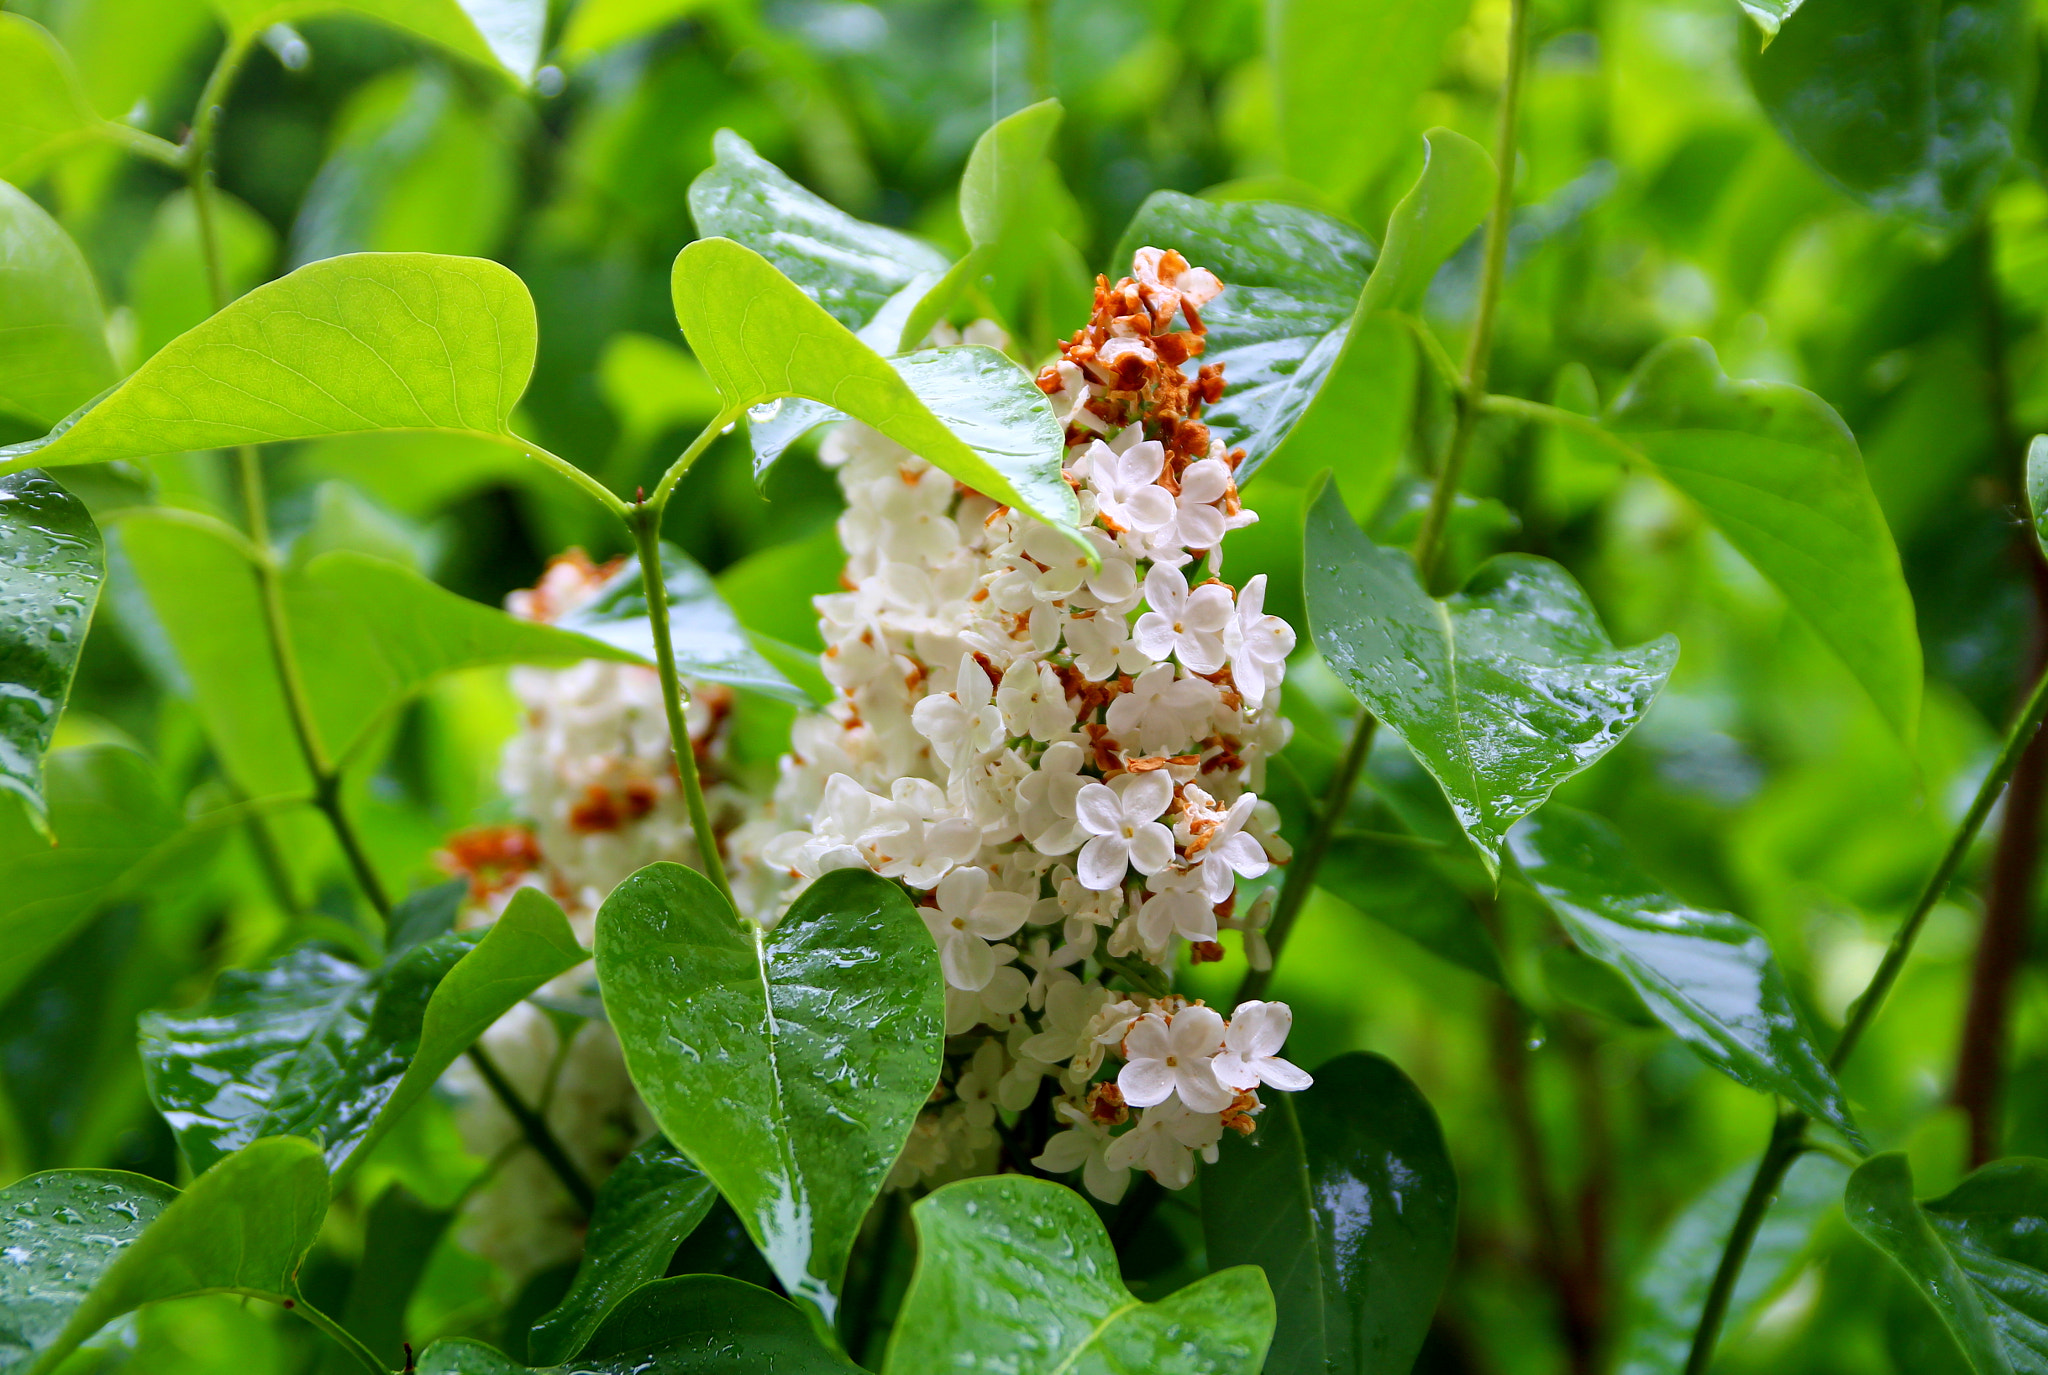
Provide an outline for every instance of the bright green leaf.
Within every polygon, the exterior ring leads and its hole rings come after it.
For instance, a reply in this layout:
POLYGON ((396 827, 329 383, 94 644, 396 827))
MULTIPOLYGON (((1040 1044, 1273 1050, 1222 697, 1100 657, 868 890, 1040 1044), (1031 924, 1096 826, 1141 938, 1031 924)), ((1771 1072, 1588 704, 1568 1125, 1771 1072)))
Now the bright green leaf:
POLYGON ((196 1170, 260 1137, 290 1134, 320 1140, 329 1166, 340 1179, 491 1023, 544 983, 584 960, 559 907, 538 889, 523 889, 483 937, 451 932, 422 942, 369 970, 306 945, 261 968, 223 972, 208 1003, 188 1014, 151 1014, 142 1020, 142 1053, 152 1095, 196 1170))
POLYGON ((913 1207, 920 1245, 918 1262, 889 1343, 886 1375, 923 1375, 943 1352, 947 1370, 966 1375, 1113 1375, 1144 1370, 1149 1375, 1257 1375, 1274 1332, 1274 1299, 1265 1276, 1254 1266, 1239 1265, 1198 1280, 1155 1304, 1140 1303, 1124 1285, 1108 1235, 1087 1201, 1063 1185, 1011 1174, 953 1182, 913 1207))
POLYGON ((580 1352, 609 1314, 641 1286, 661 1279, 679 1246, 709 1212, 717 1196, 713 1183, 658 1132, 628 1155, 599 1188, 577 1276, 560 1304, 536 1322, 528 1341, 529 1356, 538 1361, 565 1361, 580 1352))
POLYGON ((144 1305, 194 1294, 228 1292, 280 1301, 296 1297, 298 1264, 318 1233, 330 1196, 318 1149, 306 1141, 287 1138, 260 1141, 219 1163, 176 1196, 154 1181, 103 1171, 37 1176, 4 1192, 10 1205, 21 1190, 28 1208, 0 1207, 0 1234, 10 1252, 17 1244, 34 1256, 27 1273, 0 1269, 0 1296, 40 1270, 55 1270, 54 1282, 39 1287, 31 1349, 0 1370, 46 1375, 83 1341, 113 1320, 144 1305), (159 1209, 137 1237, 128 1221, 159 1209), (69 1196, 90 1206, 82 1215, 66 1208, 69 1196), (39 1183, 68 1178, 78 1183, 39 1183))
MULTIPOLYGON (((1683 1209, 1667 1227, 1630 1282, 1628 1320, 1619 1343, 1616 1375, 1682 1375, 1696 1324, 1744 1196, 1755 1173, 1755 1162, 1745 1162, 1718 1180, 1683 1209)), ((1726 1331, 1739 1334, 1809 1248, 1820 1219, 1840 1201, 1848 1171, 1835 1159, 1816 1153, 1801 1156, 1787 1173, 1751 1246, 1731 1301, 1726 1331)))
POLYGON ((1325 485, 1307 517, 1305 565, 1309 617, 1318 650, 1359 700, 1398 733, 1441 786, 1490 872, 1495 872, 1507 828, 1542 805, 1559 784, 1595 762, 1633 729, 1663 686, 1677 658, 1677 644, 1670 636, 1626 651, 1613 648, 1583 590, 1558 565, 1526 555, 1501 556, 1480 568, 1465 590, 1440 603, 1426 595, 1407 552, 1374 545, 1350 518, 1333 486, 1325 485))
POLYGON ((1308 409, 1342 355, 1359 299, 1377 257, 1371 242, 1350 224, 1313 210, 1273 201, 1213 202, 1172 192, 1157 192, 1144 202, 1119 244, 1113 262, 1126 272, 1136 250, 1146 245, 1179 250, 1192 264, 1213 270, 1226 289, 1200 310, 1207 329, 1202 363, 1224 363, 1228 388, 1223 398, 1201 416, 1216 438, 1247 453, 1237 473, 1240 484, 1281 445, 1308 409))
POLYGON ((634 1082, 659 1127, 720 1187, 787 1291, 831 1323, 854 1236, 939 1076, 942 1040, 942 991, 935 946, 901 888, 864 870, 835 870, 809 886, 770 933, 741 917, 704 876, 674 863, 645 867, 612 891, 597 915, 596 958, 603 998, 634 1082))
POLYGON ((1977 218, 2015 151, 2035 75, 2031 0, 1865 0, 1813 5, 1762 51, 1744 50, 1744 64, 1759 101, 1786 139, 1844 191, 1880 213, 1904 215, 1940 231, 1959 231, 1977 218))
POLYGON ((505 72, 523 83, 531 77, 538 60, 546 17, 546 0, 211 0, 212 6, 230 28, 250 40, 275 24, 288 23, 323 14, 344 13, 364 16, 414 34, 457 55, 505 72))
MULTIPOLYGON (((635 1289, 601 1325, 572 1363, 532 1371, 530 1375, 858 1375, 859 1368, 822 1346, 802 1312, 787 1301, 753 1285, 719 1275, 693 1274, 658 1280, 635 1289)), ((476 1341, 457 1340, 435 1343, 420 1360, 419 1375, 529 1375, 529 1368, 476 1341)))
POLYGON ((706 8, 710 0, 581 0, 572 14, 561 44, 561 52, 568 57, 585 57, 609 47, 650 35, 706 8))
POLYGON ((1469 0, 1275 0, 1267 6, 1267 47, 1285 171, 1349 204, 1401 145, 1413 127, 1415 102, 1434 82, 1448 41, 1465 20, 1469 0))
POLYGON ((1439 1125, 1426 1099, 1397 1067, 1381 1057, 1354 1051, 1322 1066, 1305 1092, 1270 1094, 1255 1134, 1222 1141, 1219 1161, 1203 1175, 1202 1212, 1210 1266, 1259 1266, 1273 1290, 1279 1314, 1264 1375, 1357 1375, 1409 1369, 1419 1351, 1450 1269, 1456 1233, 1458 1185, 1439 1125))
POLYGON ((1700 505, 1717 527, 1849 668, 1898 735, 1910 741, 1916 731, 1922 692, 1922 656, 1912 604, 1894 544, 1868 480, 1855 440, 1838 415, 1817 396, 1786 383, 1733 381, 1724 375, 1710 346, 1695 338, 1662 344, 1643 360, 1604 420, 1648 456, 1659 472, 1700 505))
MULTIPOLYGON (((161 201, 128 276, 128 302, 136 317, 138 358, 146 359, 214 313, 213 298, 204 263, 195 210, 189 190, 180 190, 161 201)), ((241 200, 217 189, 212 194, 215 231, 220 241, 223 273, 231 298, 239 297, 268 276, 276 253, 276 236, 266 220, 241 200)))
POLYGON ((1792 1002, 1789 987, 1761 931, 1732 914, 1695 907, 1666 892, 1636 867, 1616 834, 1602 820, 1555 806, 1518 827, 1508 842, 1523 875, 1545 898, 1581 951, 1620 972, 1659 1020, 1712 1066, 1752 1089, 1786 1098, 1800 1109, 1859 1140, 1839 1085, 1792 1002))
POLYGON ((2048 435, 2034 437, 2029 447, 2026 462, 2025 482, 2029 509, 2038 543, 2048 553, 2048 435))
MULTIPOLYGON (((677 547, 664 544, 661 549, 673 651, 681 675, 738 686, 806 706, 811 699, 758 651, 704 570, 677 547)), ((590 598, 558 623, 561 629, 597 639, 652 663, 656 656, 639 562, 636 556, 623 565, 590 598)))
MULTIPOLYGON (((47 428, 109 386, 118 378, 108 347, 98 291, 85 259, 67 234, 39 205, 15 188, 0 181, 0 414, 47 428)), ((13 16, 0 15, 0 39, 7 31, 3 22, 13 16)))
POLYGON ((52 157, 95 138, 102 122, 90 103, 71 60, 48 31, 25 17, 0 13, 0 87, 9 93, 0 108, 0 181, 25 182, 33 178, 52 157))
POLYGON ((149 763, 132 750, 115 745, 56 751, 48 757, 46 786, 50 825, 58 844, 32 827, 25 815, 0 816, 0 1001, 13 994, 49 954, 110 903, 163 888, 170 889, 213 855, 221 831, 203 819, 189 825, 164 793, 149 763))
POLYGON ((1913 1197, 1911 1167, 1904 1153, 1892 1152, 1867 1159, 1850 1178, 1842 1204, 1852 1226, 1903 1270, 1931 1306, 1976 1375, 2007 1375, 2048 1369, 2048 1174, 2048 1161, 2020 1158, 1998 1161, 1977 1171, 1946 1196, 1920 1204, 1913 1197))
POLYGON ((1063 435, 1047 400, 1026 373, 990 348, 939 349, 884 361, 759 254, 727 239, 706 239, 688 245, 676 258, 672 281, 676 315, 691 348, 730 409, 771 408, 784 397, 807 397, 863 421, 991 499, 1014 506, 1065 532, 1079 544, 1077 499, 1060 475, 1064 454, 1063 435))
POLYGON ((105 572, 101 537, 83 503, 41 473, 32 471, 0 478, 0 606, 6 613, 0 621, 0 791, 19 796, 40 828, 48 825, 48 804, 43 793, 43 759, 67 700, 105 572))
POLYGON ((17 1375, 55 1343, 90 1290, 123 1248, 132 1245, 178 1195, 177 1189, 145 1176, 110 1170, 61 1170, 29 1176, 0 1191, 0 1311, 7 1315, 0 1337, 0 1373, 17 1375))

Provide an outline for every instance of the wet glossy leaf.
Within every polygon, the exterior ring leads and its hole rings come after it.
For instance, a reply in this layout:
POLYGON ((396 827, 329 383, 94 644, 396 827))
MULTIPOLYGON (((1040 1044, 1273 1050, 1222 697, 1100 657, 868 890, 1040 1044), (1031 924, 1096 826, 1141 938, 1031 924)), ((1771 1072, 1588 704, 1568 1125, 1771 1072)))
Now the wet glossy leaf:
POLYGON ((1262 1269, 1275 1295, 1278 1320, 1264 1375, 1374 1375, 1411 1369, 1450 1270, 1456 1231, 1458 1185, 1434 1112, 1400 1069, 1379 1056, 1353 1052, 1321 1066, 1305 1092, 1269 1094, 1255 1135, 1224 1140, 1217 1163, 1203 1172, 1202 1213, 1210 1266, 1255 1265, 1262 1269))
POLYGON ((1349 204, 1410 135, 1417 98, 1434 83, 1449 40, 1465 21, 1468 0, 1278 0, 1266 10, 1268 59, 1271 65, 1283 167, 1288 173, 1349 204))
POLYGON ((259 287, 167 345, 106 397, 43 439, 0 449, 0 471, 145 457, 203 449, 388 430, 463 432, 519 448, 506 421, 532 370, 537 335, 531 299, 515 274, 493 262, 419 254, 362 254, 320 261, 259 287))
MULTIPOLYGON (((672 645, 679 670, 685 676, 742 687, 805 706, 811 699, 758 651, 704 570, 679 548, 663 544, 661 555, 668 601, 672 645)), ((606 642, 651 663, 656 656, 638 557, 629 559, 589 600, 559 622, 560 628, 606 642)))
POLYGON ((1491 873, 1509 826, 1543 805, 1554 788, 1601 757, 1633 729, 1667 679, 1678 654, 1671 636, 1625 651, 1612 647, 1587 596, 1560 566, 1531 556, 1505 555, 1481 567, 1464 591, 1440 603, 1426 595, 1407 552, 1374 545, 1350 518, 1333 486, 1326 485, 1314 501, 1305 530, 1309 620, 1322 655, 1359 700, 1398 734, 1437 780, 1491 873))
POLYGON ((2042 546, 2044 553, 2048 553, 2048 435, 2035 437, 2030 444, 2027 456, 2025 479, 2028 504, 2037 541, 2042 546))
POLYGON ((0 181, 29 182, 54 156, 92 141, 101 122, 86 96, 75 67, 50 33, 29 19, 12 13, 0 15, 0 88, 8 91, 6 103, 0 106, 0 181))
POLYGON ((1893 1152, 1867 1159, 1849 1179, 1843 1206, 1852 1226, 1900 1267, 1931 1306, 1976 1375, 2004 1375, 2048 1369, 2048 1161, 2020 1158, 1996 1161, 1972 1174, 1946 1196, 1921 1203, 1913 1198, 1911 1166, 1903 1153, 1893 1152))
MULTIPOLYGON (((1755 1167, 1746 1161, 1686 1206, 1666 1229, 1630 1283, 1630 1316, 1620 1342, 1617 1375, 1681 1375, 1691 1345, 1693 1330, 1755 1167)), ((1823 1154, 1803 1155, 1787 1173, 1751 1247, 1731 1301, 1726 1332, 1738 1335, 1807 1251, 1821 1218, 1839 1203, 1848 1172, 1843 1165, 1823 1154)))
POLYGON ((913 1205, 920 1255, 882 1367, 888 1375, 921 1375, 942 1352, 951 1371, 995 1375, 1108 1375, 1131 1370, 1156 1375, 1256 1375, 1274 1332, 1274 1300, 1266 1278, 1253 1266, 1241 1265, 1201 1278, 1158 1303, 1141 1303, 1125 1288, 1108 1235, 1089 1204, 1068 1187, 1014 1174, 954 1182, 913 1205))
MULTIPOLYGON (((589 658, 638 661, 630 651, 552 626, 528 622, 446 591, 399 564, 338 550, 319 556, 285 576, 288 621, 316 722, 330 754, 345 759, 399 705, 439 676, 459 669, 501 663, 568 664, 589 658)), ((311 785, 289 719, 267 640, 255 576, 239 535, 219 523, 188 512, 147 511, 123 518, 118 537, 193 688, 212 743, 230 774, 254 797, 306 793, 311 785)))
MULTIPOLYGON (((108 345, 97 286, 81 252, 63 230, 33 199, 0 181, 0 416, 46 428, 118 380, 108 345)), ((8 31, 3 25, 14 16, 0 15, 0 41, 8 31)))
POLYGON ((717 1196, 713 1183, 658 1132, 627 1156, 599 1188, 582 1259, 570 1291, 563 1301, 535 1324, 528 1345, 529 1356, 540 1361, 564 1361, 581 1351, 610 1313, 642 1286, 661 1279, 678 1247, 709 1212, 717 1196))
POLYGON ((41 473, 32 471, 0 478, 0 791, 20 798, 39 827, 48 826, 48 804, 43 791, 43 758, 65 706, 98 597, 104 570, 104 556, 99 533, 83 503, 41 473))
POLYGON ((1247 450, 1238 474, 1241 483, 1281 445, 1312 402, 1342 355, 1356 307, 1377 256, 1370 240, 1348 223, 1310 209, 1274 201, 1212 202, 1172 192, 1157 192, 1145 201, 1119 243, 1113 262, 1127 269, 1135 250, 1146 245, 1176 247, 1193 263, 1213 270, 1227 288, 1200 312, 1208 330, 1202 362, 1223 362, 1230 387, 1220 402, 1204 411, 1203 420, 1226 445, 1247 450))
POLYGON ((1554 806, 1516 828, 1508 843, 1523 875, 1545 898, 1581 951, 1622 973, 1653 1015, 1711 1065, 1752 1089, 1786 1098, 1805 1112, 1860 1140, 1837 1081, 1792 1003, 1788 985, 1761 931, 1735 915, 1693 906, 1666 892, 1636 866, 1614 831, 1595 816, 1554 806))
POLYGON ((215 854, 222 831, 202 818, 190 826, 167 797, 148 761, 132 750, 114 745, 56 751, 48 757, 46 786, 55 846, 21 814, 0 818, 0 999, 7 997, 90 918, 121 898, 163 889, 169 891, 215 854))
POLYGON ((1076 498, 1060 475, 1064 437, 1047 400, 1022 370, 992 349, 972 347, 933 350, 885 361, 759 255, 732 240, 708 239, 689 244, 676 259, 672 280, 676 315, 690 346, 729 408, 771 410, 782 397, 807 397, 869 424, 976 490, 1078 536, 1076 498))
POLYGON ((6 1259, 0 1262, 0 1298, 12 1319, 17 1286, 34 1285, 24 1352, 0 1347, 6 1375, 46 1375, 83 1341, 111 1321, 144 1305, 192 1294, 223 1291, 279 1300, 295 1296, 298 1263, 317 1235, 328 1206, 328 1181, 315 1146, 288 1138, 256 1142, 199 1177, 181 1194, 141 1177, 106 1171, 69 1172, 33 1177, 0 1194, 11 1205, 0 1210, 0 1228, 6 1259))
POLYGON ((1818 396, 1785 383, 1732 381, 1723 374, 1711 347, 1698 339, 1680 339, 1653 349, 1607 412, 1605 423, 1645 453, 1660 473, 1691 498, 1847 666, 1901 738, 1913 738, 1922 694, 1922 657, 1912 602, 1889 530, 1871 488, 1854 438, 1838 415, 1818 396))
MULTIPOLYGON (((533 1371, 533 1375, 852 1375, 860 1369, 822 1346, 803 1313, 787 1301, 757 1287, 718 1275, 683 1275, 646 1284, 631 1292, 597 1330, 572 1363, 533 1371)), ((527 1375, 528 1369, 479 1342, 458 1340, 435 1343, 420 1360, 419 1375, 527 1375)))
POLYGON ((472 933, 440 934, 370 970, 305 945, 258 969, 224 971, 207 1003, 189 1014, 154 1013, 142 1019, 142 1051, 151 1093, 196 1170, 260 1137, 290 1134, 322 1142, 328 1166, 340 1179, 490 1023, 538 987, 583 959, 558 905, 536 889, 523 889, 480 940, 472 933))
POLYGON ((546 18, 546 0, 210 0, 213 7, 234 31, 252 38, 277 23, 293 22, 323 13, 346 13, 368 17, 424 38, 454 54, 503 71, 523 82, 530 78, 537 62, 546 18))
MULTIPOLYGON (((128 302, 137 319, 136 357, 147 359, 213 314, 213 299, 204 264, 196 216, 189 191, 180 190, 160 202, 145 239, 128 274, 128 302)), ((239 297, 269 275, 276 252, 276 234, 262 216, 238 198, 216 189, 213 195, 213 211, 221 247, 223 271, 231 296, 239 297)))
POLYGON ((690 205, 700 236, 728 238, 760 254, 847 330, 858 332, 874 319, 888 301, 923 274, 945 274, 950 262, 938 249, 909 235, 853 218, 795 182, 730 130, 720 130, 714 141, 715 163, 690 185, 690 205))
POLYGON ((1814 4, 1762 51, 1744 50, 1745 67, 1760 102, 1787 140, 1843 190, 1877 211, 1907 216, 1939 230, 1956 230, 1975 219, 2013 155, 2034 77, 2028 0, 1867 0, 1859 4, 1814 4))
POLYGON ((771 933, 742 918, 702 874, 661 862, 638 871, 608 896, 597 917, 597 968, 606 1006, 634 1082, 661 1130, 708 1175, 739 1214, 784 1288, 831 1323, 853 1238, 939 1075, 943 1001, 936 949, 901 888, 862 869, 831 872, 806 889, 771 933))

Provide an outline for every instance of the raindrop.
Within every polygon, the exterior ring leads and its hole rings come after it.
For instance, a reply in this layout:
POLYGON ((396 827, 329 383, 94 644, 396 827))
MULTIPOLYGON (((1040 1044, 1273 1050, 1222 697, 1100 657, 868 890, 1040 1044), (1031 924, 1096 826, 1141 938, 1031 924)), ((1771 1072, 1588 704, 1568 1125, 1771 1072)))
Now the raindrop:
POLYGON ((782 399, 778 398, 749 408, 746 413, 750 422, 757 424, 765 424, 773 421, 779 414, 783 405, 782 399))

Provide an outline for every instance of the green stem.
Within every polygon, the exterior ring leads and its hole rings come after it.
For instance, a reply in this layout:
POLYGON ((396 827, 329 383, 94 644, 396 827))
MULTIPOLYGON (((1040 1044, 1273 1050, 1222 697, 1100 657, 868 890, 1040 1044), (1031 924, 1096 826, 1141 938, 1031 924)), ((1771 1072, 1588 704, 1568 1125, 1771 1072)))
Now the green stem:
POLYGON ((741 408, 729 408, 713 418, 663 475, 651 496, 646 497, 644 505, 655 509, 657 521, 675 487, 713 442, 735 424, 742 413, 741 408))
POLYGON ((1769 1145, 1757 1167, 1713 1277, 1684 1368, 1684 1375, 1706 1375, 1746 1257, 1786 1171, 1804 1150, 1803 1133, 1807 1122, 1803 1114, 1788 1111, 1777 1118, 1769 1145))
POLYGON ((631 522, 638 550, 650 626, 655 644, 657 665, 678 773, 684 787, 690 820, 697 842, 702 870, 731 902, 733 896, 707 806, 684 711, 683 693, 674 655, 659 544, 661 505, 651 502, 637 509, 631 522))
POLYGON ((323 1313, 300 1296, 294 1296, 290 1301, 290 1310, 342 1347, 354 1359, 376 1375, 389 1375, 393 1367, 380 1359, 357 1338, 333 1319, 323 1313))
POLYGON ((1497 163, 1495 192, 1484 243, 1482 272, 1475 319, 1464 358, 1455 427, 1414 551, 1424 585, 1431 583, 1441 559, 1444 534, 1482 410, 1479 400, 1486 395, 1496 314, 1505 273, 1506 253, 1512 220, 1518 117, 1527 43, 1527 0, 1510 0, 1507 71, 1502 96, 1495 153, 1497 163))
POLYGON ((595 478, 576 465, 522 436, 508 432, 492 437, 508 447, 516 449, 524 456, 541 462, 582 489, 621 520, 631 522, 634 507, 622 500, 595 478))
POLYGON ((526 1141, 551 1169, 587 1217, 594 1211, 595 1191, 568 1155, 543 1118, 527 1105, 481 1045, 472 1044, 467 1051, 467 1056, 493 1094, 519 1127, 526 1141))
POLYGON ((1313 887, 1318 869, 1336 835, 1368 756, 1378 722, 1371 712, 1361 709, 1346 754, 1333 776, 1309 840, 1290 863, 1266 938, 1271 959, 1267 969, 1247 969, 1235 999, 1239 1003, 1261 998, 1270 983, 1282 949, 1313 887))
POLYGON ((184 171, 187 167, 187 153, 183 147, 126 124, 112 121, 102 121, 94 130, 99 137, 119 148, 176 171, 184 171))

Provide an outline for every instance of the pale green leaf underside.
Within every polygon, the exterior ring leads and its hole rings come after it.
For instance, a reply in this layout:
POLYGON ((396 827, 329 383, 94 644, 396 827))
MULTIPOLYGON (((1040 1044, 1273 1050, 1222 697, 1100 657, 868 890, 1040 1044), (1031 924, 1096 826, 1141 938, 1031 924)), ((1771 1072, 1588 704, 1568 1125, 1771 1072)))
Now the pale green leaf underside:
MULTIPOLYGON (((108 346, 98 290, 85 259, 68 235, 39 205, 14 187, 0 181, 0 414, 41 427, 50 426, 112 384, 117 376, 108 346)), ((8 31, 0 27, 0 46, 8 31)))

